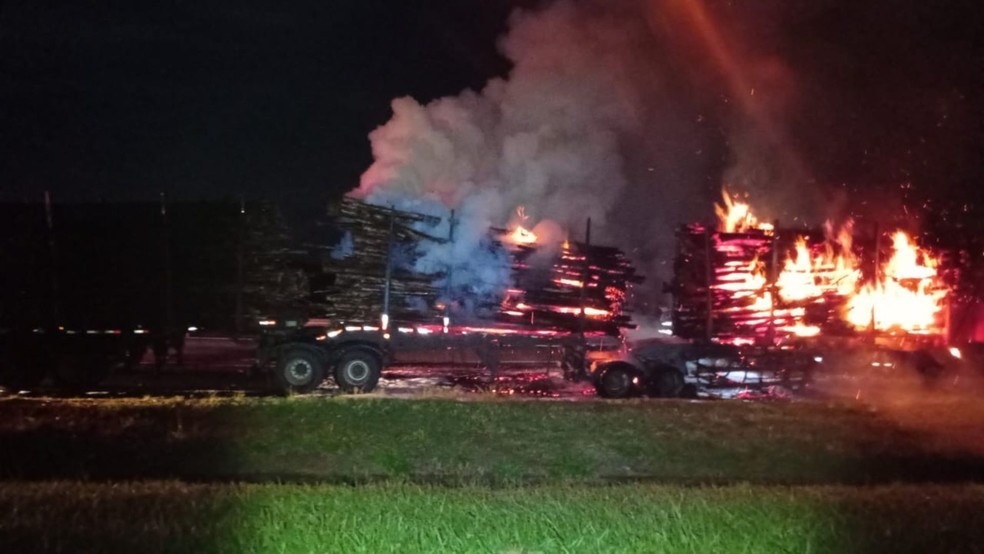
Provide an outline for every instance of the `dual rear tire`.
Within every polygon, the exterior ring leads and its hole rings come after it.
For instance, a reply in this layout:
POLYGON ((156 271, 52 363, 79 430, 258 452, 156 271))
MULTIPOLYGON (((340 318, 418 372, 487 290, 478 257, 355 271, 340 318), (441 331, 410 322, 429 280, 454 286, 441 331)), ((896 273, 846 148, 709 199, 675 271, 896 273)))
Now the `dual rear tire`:
POLYGON ((682 373, 673 367, 665 366, 654 368, 648 378, 638 369, 628 364, 622 363, 616 363, 602 369, 595 381, 596 394, 604 398, 625 398, 646 391, 651 396, 665 398, 673 398, 683 396, 686 386, 682 373))
MULTIPOLYGON (((318 353, 307 349, 292 349, 279 359, 274 375, 278 388, 287 394, 296 393, 308 393, 318 388, 327 376, 327 364, 318 353)), ((375 388, 381 375, 381 361, 375 353, 362 349, 354 349, 346 352, 340 357, 334 367, 333 377, 340 389, 346 393, 369 392, 375 388)))
POLYGON ((343 355, 335 366, 334 378, 338 386, 347 393, 369 392, 375 389, 381 374, 381 362, 375 354, 364 350, 352 350, 343 355))
POLYGON ((627 364, 617 363, 601 369, 601 373, 595 378, 595 388, 598 395, 604 398, 615 399, 626 398, 637 392, 637 386, 640 380, 637 370, 627 364))

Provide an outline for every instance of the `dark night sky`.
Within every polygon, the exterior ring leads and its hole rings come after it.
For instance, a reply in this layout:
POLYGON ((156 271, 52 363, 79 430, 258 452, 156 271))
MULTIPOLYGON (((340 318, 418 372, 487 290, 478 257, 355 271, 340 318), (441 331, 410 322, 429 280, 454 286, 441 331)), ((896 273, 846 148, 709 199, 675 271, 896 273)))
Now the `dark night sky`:
MULTIPOLYGON (((0 197, 33 199, 48 188, 60 199, 152 198, 161 190, 180 198, 247 194, 299 205, 350 189, 371 160, 367 133, 388 119, 390 98, 408 94, 423 101, 480 86, 490 77, 507 73, 509 64, 496 52, 496 37, 504 31, 509 10, 522 2, 500 0, 399 2, 382 0, 261 2, 251 0, 146 2, 57 2, 8 0, 0 4, 0 69, 3 85, 0 107, 0 197)), ((914 182, 931 195, 980 204, 984 167, 984 30, 976 1, 858 1, 854 0, 709 2, 709 6, 756 50, 774 54, 795 71, 798 102, 786 125, 819 182, 851 189, 914 182)))
POLYGON ((430 98, 480 86, 491 75, 504 73, 508 67, 495 51, 495 37, 502 32, 509 7, 492 1, 478 8, 451 1, 425 8, 413 3, 378 1, 265 3, 239 0, 232 2, 171 2, 152 10, 144 2, 5 2, 0 17, 3 89, 0 111, 0 186, 5 196, 30 197, 47 187, 61 198, 140 197, 163 190, 179 197, 241 193, 285 199, 352 188, 371 160, 367 132, 389 119, 389 100, 401 95, 430 98))

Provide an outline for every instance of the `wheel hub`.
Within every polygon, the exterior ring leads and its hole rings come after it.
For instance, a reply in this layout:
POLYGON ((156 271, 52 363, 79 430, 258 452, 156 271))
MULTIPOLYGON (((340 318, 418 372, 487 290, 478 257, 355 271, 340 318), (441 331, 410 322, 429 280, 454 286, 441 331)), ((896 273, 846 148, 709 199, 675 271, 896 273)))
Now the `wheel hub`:
POLYGON ((369 378, 370 368, 368 364, 361 360, 354 360, 345 365, 345 375, 351 382, 356 383, 364 381, 369 378))
POLYGON ((619 395, 628 389, 628 376, 620 371, 613 371, 604 376, 604 380, 606 387, 612 394, 619 395))
POLYGON ((298 359, 289 362, 286 367, 285 377, 290 384, 295 385, 304 385, 310 380, 313 374, 313 368, 310 363, 305 360, 298 359))

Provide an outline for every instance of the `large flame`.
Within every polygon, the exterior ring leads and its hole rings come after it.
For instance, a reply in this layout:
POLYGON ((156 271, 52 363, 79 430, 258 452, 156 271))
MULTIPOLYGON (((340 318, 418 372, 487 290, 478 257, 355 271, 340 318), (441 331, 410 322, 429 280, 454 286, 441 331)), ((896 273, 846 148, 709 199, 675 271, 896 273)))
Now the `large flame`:
POLYGON ((937 271, 940 259, 915 245, 906 233, 898 231, 893 234, 893 254, 874 281, 867 284, 849 300, 846 316, 849 322, 857 328, 869 328, 873 325, 875 330, 887 331, 896 330, 920 333, 941 332, 940 318, 948 290, 939 281, 937 271))
POLYGON ((853 241, 851 231, 853 227, 852 222, 845 224, 833 238, 829 221, 827 227, 827 240, 823 243, 821 252, 813 252, 804 236, 797 237, 794 251, 785 261, 776 283, 779 295, 784 301, 795 302, 807 300, 824 301, 824 297, 828 295, 849 296, 855 292, 860 275, 858 261, 851 249, 853 241))
POLYGON ((737 195, 732 196, 726 189, 722 189, 723 205, 715 203, 715 209, 719 222, 719 231, 726 232, 745 232, 754 229, 769 231, 773 230, 773 224, 761 222, 751 213, 750 205, 739 200, 737 195))
MULTIPOLYGON (((727 292, 738 303, 724 311, 742 314, 737 321, 753 335, 765 328, 800 337, 819 334, 820 328, 805 321, 809 306, 817 305, 821 313, 827 313, 860 330, 873 328, 878 331, 938 334, 943 332, 942 313, 948 291, 939 274, 939 257, 921 248, 903 230, 892 233, 892 255, 881 259, 874 275, 862 280, 861 264, 853 249, 853 223, 849 221, 836 231, 829 221, 825 227, 826 239, 823 243, 810 243, 805 236, 797 237, 792 251, 780 264, 775 275, 769 275, 766 265, 756 257, 752 262, 731 260, 715 268, 714 289, 727 292)), ((719 221, 719 231, 728 233, 773 232, 772 226, 759 223, 748 204, 724 191, 724 205, 715 205, 719 221)), ((716 249, 725 256, 735 244, 759 239, 738 237, 716 239, 716 249)))

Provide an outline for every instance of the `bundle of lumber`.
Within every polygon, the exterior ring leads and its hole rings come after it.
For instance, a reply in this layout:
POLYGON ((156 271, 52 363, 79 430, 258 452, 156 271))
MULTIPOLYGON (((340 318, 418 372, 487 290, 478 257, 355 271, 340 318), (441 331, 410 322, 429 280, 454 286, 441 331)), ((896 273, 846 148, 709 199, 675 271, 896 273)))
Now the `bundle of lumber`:
POLYGON ((324 263, 324 270, 332 276, 325 286, 313 292, 325 299, 324 316, 331 319, 370 322, 378 321, 384 310, 386 282, 389 278, 389 314, 391 318, 403 321, 430 321, 439 314, 438 301, 441 291, 435 283, 441 279, 442 275, 417 273, 410 270, 417 254, 416 246, 419 241, 441 242, 445 240, 418 230, 438 225, 440 218, 369 204, 350 197, 345 197, 330 207, 329 214, 345 233, 341 243, 324 263), (402 264, 392 260, 392 256, 400 256, 402 264))
POLYGON ((513 283, 494 298, 467 298, 473 292, 463 286, 448 286, 455 279, 445 270, 429 273, 414 271, 414 264, 424 243, 446 243, 453 239, 453 232, 442 238, 431 233, 441 222, 440 218, 373 205, 346 196, 330 211, 344 234, 343 239, 323 268, 333 276, 329 285, 317 291, 326 299, 325 317, 341 321, 375 322, 386 311, 393 321, 424 323, 438 321, 446 315, 470 324, 564 332, 593 331, 617 334, 620 328, 632 325, 625 306, 630 284, 643 281, 622 251, 616 248, 568 242, 551 248, 532 245, 509 245, 500 240, 505 233, 503 229, 490 229, 489 248, 502 253, 510 261, 513 283), (471 311, 454 310, 469 305, 471 311))
POLYGON ((706 337, 727 338, 756 335, 763 325, 769 324, 771 306, 762 302, 771 270, 773 235, 759 230, 737 233, 714 232, 700 224, 690 224, 678 230, 673 286, 674 298, 673 324, 675 335, 691 338, 702 338, 706 337))
POLYGON ((673 317, 674 333, 681 337, 753 342, 770 341, 782 336, 803 333, 805 327, 821 325, 836 326, 838 321, 830 316, 846 301, 838 291, 838 279, 843 278, 843 271, 817 263, 819 250, 825 247, 822 233, 793 230, 769 230, 753 229, 742 232, 719 232, 699 224, 689 224, 677 231, 677 249, 674 265, 674 280, 671 287, 674 296, 673 317), (789 267, 789 258, 796 249, 799 240, 806 268, 789 267), (798 291, 791 285, 801 285, 798 291))
POLYGON ((515 246, 512 251, 514 287, 510 289, 501 304, 498 315, 500 320, 512 322, 525 322, 531 325, 544 325, 571 330, 617 334, 620 328, 632 327, 631 319, 626 310, 626 301, 630 294, 630 285, 643 282, 642 278, 622 251, 616 248, 567 241, 552 252, 548 246, 539 247, 526 245, 515 246))

